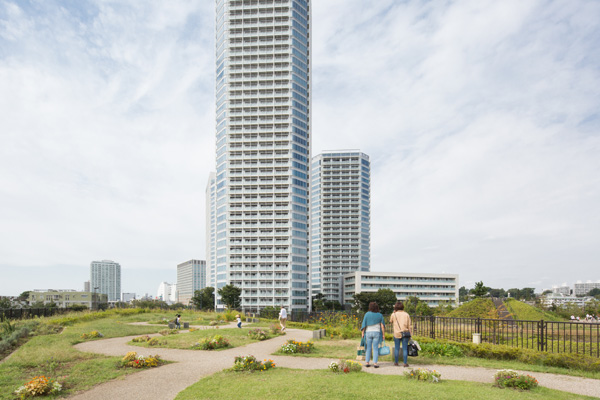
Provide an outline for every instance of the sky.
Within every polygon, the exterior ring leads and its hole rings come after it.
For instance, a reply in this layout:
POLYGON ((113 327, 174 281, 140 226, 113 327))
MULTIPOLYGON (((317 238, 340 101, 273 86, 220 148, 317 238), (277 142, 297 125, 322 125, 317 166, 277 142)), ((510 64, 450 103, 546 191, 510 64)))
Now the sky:
MULTIPOLYGON (((395 0, 315 0, 312 6, 312 155, 326 150, 357 149, 369 155, 372 163, 371 222, 371 271, 459 274, 460 286, 472 287, 478 281, 495 288, 535 287, 538 291, 556 285, 600 279, 600 2, 591 0, 550 1, 528 0, 399 1, 395 0)), ((122 291, 155 295, 161 281, 176 282, 176 265, 190 259, 205 259, 205 187, 215 162, 214 51, 214 1, 0 0, 0 295, 16 295, 28 289, 83 289, 92 260, 110 259, 122 264, 122 291)))

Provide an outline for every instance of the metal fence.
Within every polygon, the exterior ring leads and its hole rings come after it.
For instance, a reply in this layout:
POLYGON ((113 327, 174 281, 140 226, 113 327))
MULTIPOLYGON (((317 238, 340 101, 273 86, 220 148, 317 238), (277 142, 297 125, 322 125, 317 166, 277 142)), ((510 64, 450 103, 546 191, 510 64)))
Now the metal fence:
MULTIPOLYGON (((430 316, 412 316, 414 334, 435 339, 443 339, 461 342, 473 342, 473 333, 480 334, 481 343, 485 343, 530 349, 555 353, 572 353, 583 354, 600 358, 600 323, 515 320, 472 318, 461 318, 430 316)), ((288 320, 296 322, 315 322, 321 320, 330 320, 333 315, 347 315, 347 321, 356 320, 358 330, 364 314, 347 312, 294 312, 288 313, 288 320)), ((278 318, 278 311, 261 312, 260 317, 274 319, 278 318)), ((386 333, 393 334, 393 327, 386 322, 386 333)), ((389 317, 385 316, 385 321, 389 321, 389 317)))
POLYGON ((56 315, 64 314, 73 311, 72 309, 68 308, 62 308, 54 307, 52 308, 22 308, 4 309, 0 309, 0 321, 7 319, 28 319, 38 317, 46 317, 56 315))
POLYGON ((416 316, 412 318, 416 335, 462 342, 472 341, 474 333, 481 335, 481 342, 524 348, 555 353, 577 353, 600 357, 600 323, 539 321, 487 319, 477 318, 463 318, 416 316))

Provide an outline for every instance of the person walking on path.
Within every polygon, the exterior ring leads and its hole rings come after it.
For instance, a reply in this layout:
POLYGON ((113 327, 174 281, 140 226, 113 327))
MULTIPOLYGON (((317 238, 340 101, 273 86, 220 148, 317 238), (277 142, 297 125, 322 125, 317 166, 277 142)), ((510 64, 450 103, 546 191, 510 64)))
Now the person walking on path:
POLYGON ((399 353, 400 343, 402 343, 402 347, 404 367, 408 367, 407 359, 408 355, 408 343, 412 334, 412 325, 410 315, 404 311, 404 305, 401 301, 397 301, 394 307, 394 311, 390 317, 390 322, 393 327, 395 348, 394 346, 394 365, 399 366, 399 353))
POLYGON ((181 315, 179 314, 177 314, 175 321, 176 329, 181 329, 181 315))
POLYGON ((281 307, 279 314, 279 319, 281 327, 281 332, 285 331, 286 327, 287 316, 287 312, 283 304, 281 307))
POLYGON ((384 323, 384 319, 382 315, 379 311, 379 307, 376 302, 371 302, 369 305, 369 310, 365 315, 362 322, 361 329, 362 336, 365 338, 366 344, 365 355, 366 367, 370 367, 371 351, 373 352, 373 362, 374 368, 379 368, 378 362, 379 350, 378 352, 379 343, 383 343, 383 333, 385 328, 384 323))
POLYGON ((236 316, 237 323, 237 327, 240 328, 241 328, 242 321, 240 316, 238 313, 236 316))

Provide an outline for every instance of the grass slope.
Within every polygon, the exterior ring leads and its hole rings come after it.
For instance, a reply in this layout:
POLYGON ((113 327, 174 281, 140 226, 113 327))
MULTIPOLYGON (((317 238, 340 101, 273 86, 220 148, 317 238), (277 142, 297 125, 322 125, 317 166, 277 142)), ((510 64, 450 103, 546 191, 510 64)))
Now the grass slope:
POLYGON ((454 310, 448 314, 449 317, 466 318, 487 318, 498 319, 498 313, 491 299, 487 298, 476 298, 466 303, 454 310))
POLYGON ((246 399, 285 399, 328 400, 338 399, 351 400, 377 399, 446 400, 537 400, 591 399, 591 398, 543 388, 537 388, 530 392, 496 388, 492 386, 492 376, 489 384, 485 384, 457 381, 445 381, 435 384, 409 380, 403 377, 371 374, 364 372, 345 374, 335 374, 327 370, 294 370, 277 368, 266 372, 248 373, 222 372, 202 379, 178 394, 176 400, 208 399, 215 400, 246 399))
POLYGON ((557 316, 550 312, 545 311, 529 305, 520 301, 513 299, 505 299, 504 302, 506 306, 508 311, 512 314, 513 318, 517 320, 530 320, 537 321, 541 320, 548 321, 564 321, 563 319, 557 316))

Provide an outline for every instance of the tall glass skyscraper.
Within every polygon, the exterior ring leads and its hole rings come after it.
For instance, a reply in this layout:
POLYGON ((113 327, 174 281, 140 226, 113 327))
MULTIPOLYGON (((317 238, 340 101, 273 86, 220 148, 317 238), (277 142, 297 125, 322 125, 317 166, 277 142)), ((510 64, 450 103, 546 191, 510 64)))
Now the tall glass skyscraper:
MULTIPOLYGON (((231 284, 242 288, 241 306, 246 312, 283 305, 290 310, 307 310, 309 294, 308 281, 308 227, 310 144, 310 0, 216 0, 216 264, 216 288, 231 284)), ((217 308, 223 307, 217 299, 217 308)))
POLYGON ((313 158, 311 173, 311 282, 313 294, 320 293, 325 295, 326 300, 343 302, 342 293, 342 276, 355 271, 370 271, 370 163, 368 155, 354 151, 330 151, 319 155, 313 158))
POLYGON ((92 261, 90 265, 90 278, 91 286, 90 288, 92 292, 106 294, 109 302, 116 302, 121 300, 121 265, 111 260, 103 260, 101 261, 92 261))

